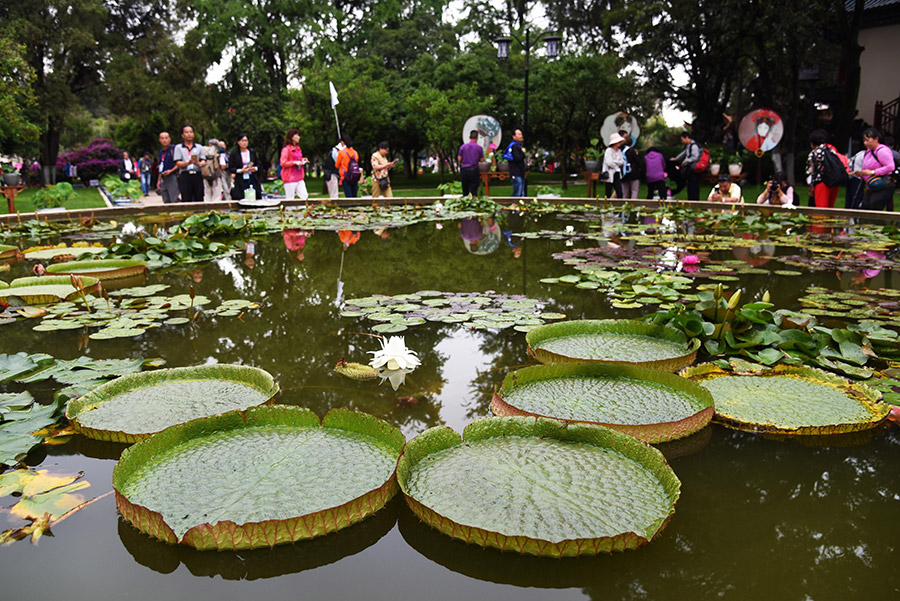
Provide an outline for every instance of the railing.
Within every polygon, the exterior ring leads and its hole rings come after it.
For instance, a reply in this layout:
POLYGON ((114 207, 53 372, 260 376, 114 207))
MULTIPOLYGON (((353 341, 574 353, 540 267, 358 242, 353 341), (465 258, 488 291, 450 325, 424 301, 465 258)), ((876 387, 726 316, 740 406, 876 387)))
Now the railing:
POLYGON ((874 126, 882 131, 886 135, 894 136, 895 141, 900 139, 900 118, 897 117, 900 112, 900 97, 899 97, 887 103, 877 101, 875 105, 874 122, 874 126))

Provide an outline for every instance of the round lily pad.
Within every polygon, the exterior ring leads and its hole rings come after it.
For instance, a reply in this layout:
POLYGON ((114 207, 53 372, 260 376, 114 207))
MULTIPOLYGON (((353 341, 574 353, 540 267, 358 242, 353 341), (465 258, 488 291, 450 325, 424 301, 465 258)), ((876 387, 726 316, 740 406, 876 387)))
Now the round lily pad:
POLYGON ((694 362, 700 343, 699 339, 688 340, 682 332, 670 327, 634 320, 584 320, 559 322, 536 328, 526 335, 529 353, 542 363, 591 362, 629 364, 673 372, 694 362))
POLYGON ((191 367, 173 368, 125 375, 96 388, 92 392, 69 403, 65 414, 77 430, 89 438, 119 442, 135 442, 171 426, 194 419, 264 404, 273 398, 279 389, 270 374, 260 369, 246 366, 215 364, 191 367))
POLYGON ((877 427, 886 419, 890 411, 890 405, 881 401, 881 393, 869 387, 814 368, 779 365, 764 373, 749 375, 736 375, 711 364, 701 364, 681 371, 679 375, 694 380, 709 390, 714 399, 716 410, 714 420, 732 428, 741 430, 798 435, 825 435, 855 432, 877 427))
POLYGON ((243 549, 265 547, 316 537, 348 526, 380 510, 396 492, 395 468, 405 439, 399 430, 372 416, 344 409, 333 409, 321 422, 311 410, 288 406, 254 408, 196 420, 169 428, 125 450, 112 475, 118 509, 124 519, 146 534, 169 543, 178 543, 201 549, 243 549))
POLYGON ((672 516, 681 484, 659 451, 626 434, 600 426, 521 417, 483 418, 466 427, 463 437, 446 427, 431 428, 408 443, 398 463, 398 481, 411 509, 426 523, 454 538, 507 551, 555 557, 583 555, 635 548, 653 540, 672 516))
POLYGON ((490 409, 496 415, 545 417, 577 422, 603 425, 632 435, 646 443, 659 443, 686 437, 700 430, 710 422, 714 412, 712 396, 703 387, 678 376, 656 370, 631 366, 590 363, 570 363, 529 367, 512 372, 505 377, 501 389, 494 394, 490 409))
POLYGON ((75 281, 80 287, 73 286, 71 276, 44 276, 42 277, 25 277, 14 280, 7 287, 0 289, 0 300, 12 306, 47 304, 79 298, 83 295, 95 294, 99 289, 99 280, 95 278, 84 276, 75 281))

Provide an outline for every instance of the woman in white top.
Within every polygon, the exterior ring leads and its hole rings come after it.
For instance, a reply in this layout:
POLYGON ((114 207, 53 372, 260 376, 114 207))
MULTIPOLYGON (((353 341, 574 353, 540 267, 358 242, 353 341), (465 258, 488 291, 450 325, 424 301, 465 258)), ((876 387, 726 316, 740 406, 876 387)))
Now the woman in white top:
POLYGON ((626 140, 622 136, 617 133, 613 133, 610 137, 609 144, 605 152, 601 171, 606 174, 606 197, 612 197, 613 190, 616 198, 622 199, 623 193, 621 179, 621 171, 625 164, 625 157, 621 150, 626 140))
POLYGON ((767 204, 777 206, 795 206, 794 189, 790 185, 784 173, 776 173, 768 183, 765 189, 759 196, 757 200, 757 204, 767 204))

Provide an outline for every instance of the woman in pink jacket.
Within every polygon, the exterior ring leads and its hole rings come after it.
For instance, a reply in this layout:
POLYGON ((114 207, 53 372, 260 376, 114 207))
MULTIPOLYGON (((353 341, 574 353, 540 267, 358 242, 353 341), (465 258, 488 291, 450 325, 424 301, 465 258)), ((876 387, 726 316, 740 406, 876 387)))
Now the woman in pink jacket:
POLYGON ((882 133, 876 128, 868 128, 863 133, 863 143, 866 149, 862 163, 862 168, 854 172, 855 176, 862 177, 865 181, 865 190, 861 208, 869 210, 893 210, 893 195, 896 184, 890 176, 895 169, 894 157, 890 148, 882 143, 883 137, 882 133))
POLYGON ((290 128, 286 135, 284 145, 280 156, 281 176, 285 191, 285 200, 291 200, 296 197, 304 201, 308 199, 308 193, 305 182, 305 166, 309 161, 303 155, 299 145, 300 133, 296 128, 290 128))

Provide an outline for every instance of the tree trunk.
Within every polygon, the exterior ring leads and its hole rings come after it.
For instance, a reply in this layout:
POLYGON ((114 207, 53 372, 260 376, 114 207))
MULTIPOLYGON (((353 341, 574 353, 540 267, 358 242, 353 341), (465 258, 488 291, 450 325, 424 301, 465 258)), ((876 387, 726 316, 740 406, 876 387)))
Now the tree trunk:
POLYGON ((58 157, 60 134, 59 128, 53 117, 48 118, 47 130, 40 136, 41 150, 42 180, 42 185, 54 185, 56 182, 56 162, 58 157))

